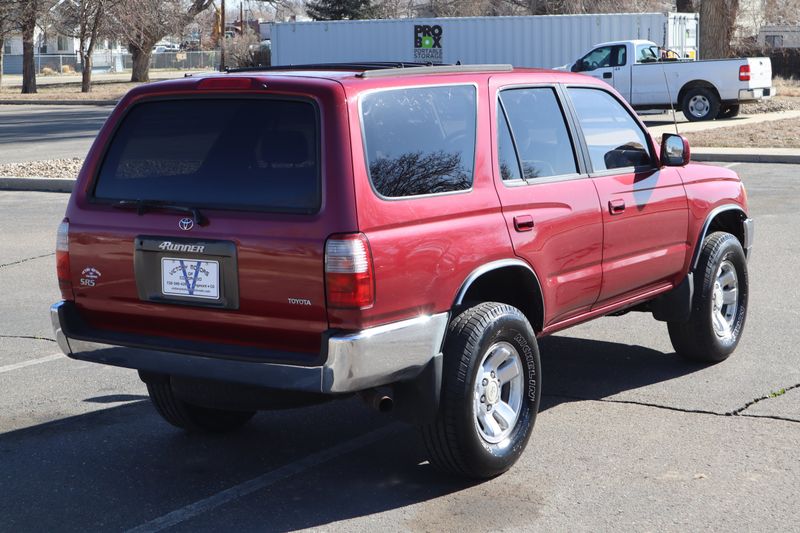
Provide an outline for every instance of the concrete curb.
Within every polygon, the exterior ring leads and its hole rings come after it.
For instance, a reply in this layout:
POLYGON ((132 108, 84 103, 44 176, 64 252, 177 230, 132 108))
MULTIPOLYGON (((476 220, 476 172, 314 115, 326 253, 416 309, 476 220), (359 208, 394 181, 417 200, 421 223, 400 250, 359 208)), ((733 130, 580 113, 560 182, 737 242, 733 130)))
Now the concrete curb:
POLYGON ((118 102, 118 100, 37 100, 0 99, 0 105, 83 105, 106 106, 115 106, 118 102))
POLYGON ((13 191, 59 192, 71 193, 77 180, 75 179, 32 177, 25 178, 19 177, 0 177, 0 190, 13 191))
POLYGON ((727 162, 750 163, 768 163, 791 164, 800 164, 800 154, 783 154, 733 153, 697 152, 692 150, 691 157, 692 161, 703 162, 727 162))

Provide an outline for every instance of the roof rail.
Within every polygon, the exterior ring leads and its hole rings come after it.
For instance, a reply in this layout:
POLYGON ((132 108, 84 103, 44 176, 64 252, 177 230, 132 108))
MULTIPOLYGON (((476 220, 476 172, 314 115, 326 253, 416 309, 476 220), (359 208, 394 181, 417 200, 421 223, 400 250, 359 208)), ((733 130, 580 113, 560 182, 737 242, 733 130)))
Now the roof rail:
POLYGON ((339 63, 327 63, 305 64, 273 66, 260 66, 228 68, 224 69, 228 73, 266 71, 291 70, 350 70, 367 71, 388 69, 393 70, 407 68, 429 67, 434 65, 432 63, 408 62, 341 62, 339 63))
POLYGON ((357 77, 364 78, 373 78, 388 77, 400 75, 435 74, 449 73, 492 72, 509 72, 513 70, 512 64, 477 64, 461 65, 457 64, 455 65, 436 65, 420 66, 406 71, 398 69, 376 69, 366 71, 356 74, 357 77))

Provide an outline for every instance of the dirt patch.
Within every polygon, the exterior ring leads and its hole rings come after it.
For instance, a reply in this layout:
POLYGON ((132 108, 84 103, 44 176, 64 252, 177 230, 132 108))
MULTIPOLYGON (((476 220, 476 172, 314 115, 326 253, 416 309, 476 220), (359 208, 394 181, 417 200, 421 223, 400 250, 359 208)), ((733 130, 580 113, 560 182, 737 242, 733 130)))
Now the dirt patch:
POLYGON ((737 127, 721 128, 685 134, 691 146, 705 147, 778 148, 800 148, 800 118, 792 118, 746 125, 746 128, 737 127))
POLYGON ((72 158, 70 159, 59 159, 30 162, 0 164, 0 176, 5 177, 34 177, 57 178, 76 178, 80 170, 84 160, 80 158, 72 158))

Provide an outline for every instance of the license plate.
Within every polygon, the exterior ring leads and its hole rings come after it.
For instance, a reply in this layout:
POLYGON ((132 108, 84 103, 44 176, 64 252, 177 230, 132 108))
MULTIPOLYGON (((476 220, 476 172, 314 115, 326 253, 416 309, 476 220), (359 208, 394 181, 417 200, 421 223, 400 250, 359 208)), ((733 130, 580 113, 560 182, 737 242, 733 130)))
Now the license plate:
POLYGON ((162 282, 162 291, 164 295, 217 300, 219 299, 219 262, 191 259, 161 258, 162 282))

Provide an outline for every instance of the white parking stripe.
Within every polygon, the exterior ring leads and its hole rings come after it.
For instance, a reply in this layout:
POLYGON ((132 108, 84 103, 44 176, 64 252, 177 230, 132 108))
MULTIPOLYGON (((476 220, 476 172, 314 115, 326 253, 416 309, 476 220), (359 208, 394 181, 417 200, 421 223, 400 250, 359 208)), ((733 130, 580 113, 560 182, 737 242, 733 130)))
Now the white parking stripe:
POLYGON ((315 453, 297 461, 285 465, 252 479, 224 490, 204 499, 200 500, 131 529, 126 533, 153 533, 169 528, 228 503, 268 487, 278 482, 320 465, 338 457, 365 447, 381 440, 401 430, 405 427, 399 423, 393 423, 387 426, 345 442, 323 451, 315 453))
POLYGON ((741 164, 742 163, 736 162, 732 163, 722 165, 727 168, 732 168, 741 164))
POLYGON ((0 367, 0 374, 23 368, 48 362, 56 360, 67 357, 63 354, 59 353, 46 356, 40 358, 0 367))

